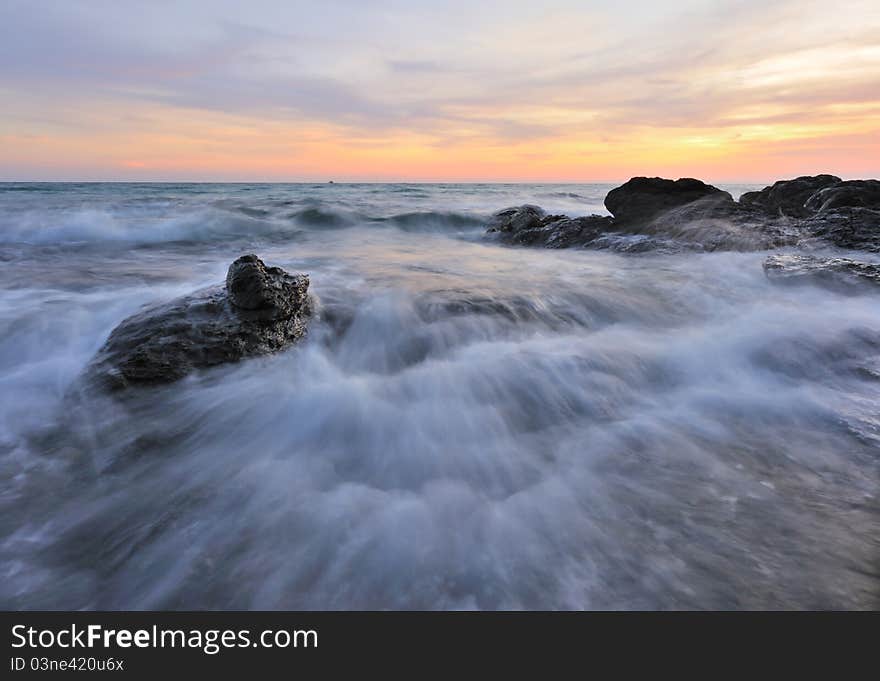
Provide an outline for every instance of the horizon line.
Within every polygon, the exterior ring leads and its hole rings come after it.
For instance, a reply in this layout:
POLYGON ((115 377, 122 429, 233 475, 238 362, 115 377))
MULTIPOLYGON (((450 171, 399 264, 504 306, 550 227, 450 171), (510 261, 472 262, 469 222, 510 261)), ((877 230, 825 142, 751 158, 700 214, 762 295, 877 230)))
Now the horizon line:
MULTIPOLYGON (((542 180, 538 181, 493 179, 477 180, 350 180, 235 180, 151 179, 147 180, 133 179, 12 179, 0 178, 0 184, 242 184, 272 184, 279 185, 306 184, 310 185, 415 184, 435 185, 439 184, 464 185, 494 184, 499 185, 550 185, 569 184, 573 185, 606 184, 622 184, 636 177, 661 177, 665 179, 693 178, 707 183, 726 184, 772 184, 777 181, 793 179, 804 175, 772 179, 706 179, 690 175, 681 175, 677 177, 666 177, 658 175, 633 175, 625 179, 587 180, 542 180)), ((851 177, 840 174, 841 180, 870 179, 867 177, 851 177)), ((811 175, 833 174, 817 172, 811 175)))

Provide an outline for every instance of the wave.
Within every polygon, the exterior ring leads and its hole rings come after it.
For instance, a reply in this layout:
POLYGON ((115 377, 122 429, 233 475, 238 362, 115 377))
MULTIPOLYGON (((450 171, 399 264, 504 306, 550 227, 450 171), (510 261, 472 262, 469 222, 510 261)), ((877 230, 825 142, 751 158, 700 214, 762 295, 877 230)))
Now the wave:
POLYGON ((387 223, 407 231, 433 231, 451 229, 459 230, 484 227, 487 220, 485 216, 445 211, 424 211, 403 213, 384 218, 375 218, 374 221, 387 223))
POLYGON ((227 209, 207 207, 162 215, 144 215, 143 211, 120 211, 86 208, 60 212, 41 210, 13 213, 0 216, 0 243, 21 243, 40 244, 87 242, 108 242, 157 243, 183 241, 188 242, 208 242, 233 238, 292 238, 307 230, 341 229, 362 225, 385 225, 408 231, 434 231, 476 229, 485 225, 486 217, 450 212, 409 212, 379 217, 326 207, 310 207, 292 212, 273 214, 267 210, 242 207, 227 209))
POLYGON ((556 198, 568 198, 581 200, 586 201, 590 200, 590 198, 586 196, 574 192, 562 191, 555 192, 550 192, 545 195, 556 198))
POLYGON ((325 206, 311 206, 287 215, 297 224, 305 228, 315 228, 322 229, 343 228, 366 224, 391 226, 407 231, 437 231, 479 228, 486 225, 487 216, 449 211, 411 211, 382 216, 325 206))
MULTIPOLYGON (((90 401, 69 412, 58 394, 118 320, 152 295, 172 295, 172 290, 114 287, 88 293, 21 291, 0 297, 0 450, 0 470, 12 483, 0 503, 8 535, 0 543, 0 604, 6 608, 437 609, 730 608, 767 606, 865 607, 872 605, 876 426, 878 382, 864 373, 879 365, 880 331, 875 299, 839 296, 827 290, 775 288, 760 271, 760 255, 727 254, 635 260, 609 253, 492 251, 492 276, 485 278, 486 247, 381 231, 388 241, 369 253, 365 272, 310 267, 324 306, 305 343, 284 353, 206 372, 176 385, 141 392, 124 405, 90 401), (461 276, 425 291, 432 279, 393 267, 424 244, 421 259, 439 271, 460 268, 461 276), (828 577, 853 568, 845 589, 828 577), (329 329, 328 316, 346 322, 329 329)), ((296 256, 363 253, 361 239, 325 233, 296 256)))
POLYGON ((353 226, 358 223, 361 218, 356 214, 341 210, 315 206, 294 212, 287 216, 299 225, 308 228, 341 228, 353 226))
POLYGON ((46 244, 80 242, 118 242, 151 243, 182 241, 203 242, 235 237, 273 237, 293 231, 287 226, 274 220, 209 207, 170 215, 147 216, 104 209, 81 208, 68 211, 29 211, 0 217, 0 242, 46 244))

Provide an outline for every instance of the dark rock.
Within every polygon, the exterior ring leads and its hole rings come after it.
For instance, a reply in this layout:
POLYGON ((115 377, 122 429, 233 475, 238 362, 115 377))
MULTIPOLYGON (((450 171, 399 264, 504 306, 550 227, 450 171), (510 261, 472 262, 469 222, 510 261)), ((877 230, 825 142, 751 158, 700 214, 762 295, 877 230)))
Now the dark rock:
POLYGON ((547 216, 543 209, 534 205, 526 204, 519 206, 506 208, 493 214, 487 226, 487 232, 515 233, 523 229, 529 229, 540 226, 541 221, 547 216))
POLYGON ((819 240, 841 248, 874 252, 880 252, 880 210, 854 207, 856 208, 835 208, 822 211, 800 222, 799 226, 803 235, 801 245, 810 245, 811 241, 819 240))
POLYGON ((667 211, 644 226, 638 228, 638 232, 686 243, 699 244, 702 250, 710 251, 723 250, 750 251, 776 248, 796 243, 799 233, 795 221, 782 217, 770 217, 762 210, 731 201, 726 194, 721 196, 711 195, 667 211))
POLYGON ((805 204, 817 191, 841 182, 841 178, 831 175, 824 174, 815 176, 804 176, 789 180, 781 180, 759 191, 747 192, 740 197, 740 204, 759 207, 771 213, 797 217, 802 217, 809 214, 812 210, 806 208, 805 204))
POLYGON ((828 258, 805 255, 774 255, 765 259, 763 267, 768 278, 779 283, 818 283, 840 290, 853 290, 865 284, 880 285, 880 264, 861 262, 846 258, 828 258))
MULTIPOLYGON (((655 206, 664 205, 648 219, 648 212, 643 211, 641 220, 615 220, 614 230, 622 234, 638 234, 648 236, 657 243, 672 242, 706 251, 725 250, 752 251, 779 247, 795 243, 799 235, 793 221, 785 217, 768 215, 765 210, 735 202, 729 194, 698 181, 682 180, 675 182, 669 180, 649 181, 653 192, 673 187, 673 196, 667 203, 654 202, 655 206), (683 201, 678 205, 668 207, 672 199, 683 201), (703 193, 697 199, 687 200, 694 193, 703 193), (699 182, 695 187, 691 182, 699 182)), ((628 207, 616 204, 628 195, 635 203, 645 205, 644 195, 630 191, 629 194, 620 194, 610 202, 618 213, 628 214, 628 207)), ((625 186, 609 192, 609 198, 613 194, 625 186)))
POLYGON ((639 253, 672 254, 686 252, 701 252, 705 250, 699 243, 693 242, 679 241, 661 236, 616 232, 607 232, 587 244, 589 248, 599 250, 608 250, 620 253, 641 254, 639 253))
POLYGON ((584 217, 572 218, 561 216, 550 216, 534 226, 511 233, 506 240, 511 243, 533 246, 542 246, 548 248, 565 248, 587 245, 607 231, 612 228, 613 218, 606 216, 593 215, 584 217))
POLYGON ((178 380, 193 370, 236 361, 248 356, 265 354, 277 351, 301 338, 306 333, 306 322, 311 312, 311 304, 308 294, 309 278, 302 274, 291 275, 279 268, 268 268, 253 254, 237 259, 229 268, 226 285, 209 288, 169 302, 151 306, 124 320, 114 330, 85 371, 86 383, 104 388, 116 389, 135 384, 156 384, 178 380))
POLYGON ((226 289, 230 302, 241 311, 247 311, 251 319, 277 319, 289 317, 302 307, 307 295, 308 279, 305 275, 291 275, 276 267, 267 268, 257 256, 252 254, 240 257, 229 266, 226 281, 226 289))
POLYGON ((821 212, 844 207, 859 207, 880 210, 880 181, 872 179, 868 180, 858 180, 842 181, 817 191, 810 196, 805 205, 810 211, 821 212))
POLYGON ((594 215, 585 217, 572 218, 562 215, 548 215, 540 207, 528 204, 501 210, 493 215, 487 227, 487 233, 498 233, 500 239, 506 243, 553 248, 565 248, 586 244, 612 227, 612 217, 594 215))
POLYGON ((629 252, 695 250, 709 251, 724 250, 754 251, 789 246, 829 246, 880 252, 880 180, 841 181, 830 174, 780 181, 760 191, 747 194, 737 203, 728 193, 694 179, 635 178, 609 192, 604 203, 615 217, 592 216, 579 218, 546 214, 539 206, 525 205, 506 209, 494 214, 487 228, 507 243, 555 248, 585 246, 629 252))
POLYGON ((713 197, 719 201, 734 203, 730 194, 696 179, 686 178, 675 180, 656 178, 636 177, 609 192, 605 199, 605 206, 613 215, 617 224, 646 224, 668 211, 707 197, 713 197))

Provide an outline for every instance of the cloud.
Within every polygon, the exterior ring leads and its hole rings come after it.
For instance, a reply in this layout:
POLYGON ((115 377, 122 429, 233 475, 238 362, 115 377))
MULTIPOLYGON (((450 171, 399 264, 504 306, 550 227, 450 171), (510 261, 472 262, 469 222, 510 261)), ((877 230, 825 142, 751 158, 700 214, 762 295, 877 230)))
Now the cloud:
POLYGON ((880 97, 880 10, 875 2, 847 0, 829 23, 827 6, 813 0, 715 2, 679 0, 661 5, 644 0, 627 3, 425 2, 334 3, 253 1, 245 18, 235 2, 116 2, 44 3, 8 0, 0 33, 0 122, 18 134, 76 134, 75 129, 128 129, 133 135, 148 130, 157 110, 191 118, 193 110, 232 118, 247 126, 283 125, 288 133, 322 126, 351 141, 416 137, 442 152, 444 145, 546 144, 550 140, 590 141, 600 149, 655 129, 658 135, 709 136, 728 140, 770 129, 814 135, 819 128, 836 133, 866 131, 880 97))
POLYGON ((448 69, 439 63, 434 61, 422 60, 387 60, 388 69, 394 73, 416 74, 437 73, 448 72, 448 69))

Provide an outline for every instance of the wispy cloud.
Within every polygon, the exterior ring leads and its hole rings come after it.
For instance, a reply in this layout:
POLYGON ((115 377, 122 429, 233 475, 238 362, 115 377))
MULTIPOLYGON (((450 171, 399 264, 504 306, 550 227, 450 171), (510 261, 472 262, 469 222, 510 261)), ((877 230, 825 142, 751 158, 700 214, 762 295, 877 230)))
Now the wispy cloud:
MULTIPOLYGON (((239 2, 115 2, 91 0, 75 3, 6 0, 0 33, 0 120, 9 152, 0 164, 2 174, 51 173, 60 163, 57 153, 87 154, 82 167, 105 168, 105 173, 203 171, 210 159, 288 177, 330 172, 338 176, 354 165, 377 176, 447 173, 451 179, 478 168, 490 173, 497 165, 480 157, 547 159, 541 178, 558 171, 575 179, 601 172, 636 173, 663 160, 685 158, 719 172, 718 155, 727 153, 730 176, 739 175, 776 144, 796 140, 812 162, 828 157, 823 167, 845 173, 872 167, 867 156, 880 129, 880 7, 873 1, 845 0, 829 23, 827 5, 812 0, 713 2, 699 0, 611 2, 426 2, 251 2, 245 16, 239 2), (863 153, 836 154, 829 140, 861 138, 863 153), (42 157, 33 137, 53 139, 56 158, 42 157), (385 160, 357 156, 367 148, 385 148, 385 160), (277 159, 271 154, 270 131, 276 138, 277 159)), ((523 179, 536 170, 523 167, 523 179)))

